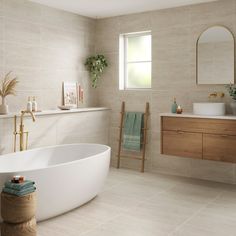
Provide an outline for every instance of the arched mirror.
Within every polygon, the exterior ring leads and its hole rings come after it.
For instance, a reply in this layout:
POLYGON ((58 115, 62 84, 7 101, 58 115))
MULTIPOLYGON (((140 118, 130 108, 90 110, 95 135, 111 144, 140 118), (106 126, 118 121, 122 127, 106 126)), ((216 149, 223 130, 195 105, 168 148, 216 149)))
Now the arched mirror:
POLYGON ((202 33, 199 38, 197 42, 197 84, 224 84, 235 83, 234 74, 234 68, 235 70, 234 61, 234 54, 235 48, 234 50, 235 45, 234 38, 233 34, 226 28, 222 26, 215 26, 209 28, 202 33))

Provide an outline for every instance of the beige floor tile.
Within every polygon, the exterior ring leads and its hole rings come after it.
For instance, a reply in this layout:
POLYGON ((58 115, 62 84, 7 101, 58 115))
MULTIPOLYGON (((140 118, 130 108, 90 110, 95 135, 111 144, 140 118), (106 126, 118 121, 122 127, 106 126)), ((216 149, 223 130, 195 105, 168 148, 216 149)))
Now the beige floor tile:
POLYGON ((206 236, 236 236, 236 186, 182 177, 178 177, 152 173, 144 173, 123 169, 111 169, 102 192, 94 199, 85 205, 61 216, 39 223, 38 230, 38 236, 112 236, 206 236))
MULTIPOLYGON (((170 234, 169 236, 223 236, 222 233, 223 232, 217 232, 211 231, 206 228, 207 229, 202 228, 198 228, 194 226, 190 225, 186 225, 188 226, 184 227, 180 230, 170 234)), ((234 233, 232 236, 235 235, 234 233)), ((226 236, 225 233, 224 236, 226 236)), ((229 234, 228 236, 230 236, 229 234)))
POLYGON ((122 215, 105 224, 100 226, 90 232, 85 234, 85 236, 97 236, 101 235, 103 236, 108 235, 121 236, 158 236, 167 236, 169 231, 169 227, 165 227, 167 226, 162 224, 161 225, 157 222, 153 220, 153 221, 137 218, 130 216, 124 215, 122 215))
POLYGON ((215 214, 215 212, 212 212, 207 208, 201 212, 194 217, 181 227, 179 229, 174 235, 196 235, 198 234, 196 233, 205 232, 197 235, 208 235, 211 236, 211 235, 224 236, 235 236, 236 234, 236 220, 232 218, 229 217, 222 212, 221 211, 222 215, 218 214, 215 214))

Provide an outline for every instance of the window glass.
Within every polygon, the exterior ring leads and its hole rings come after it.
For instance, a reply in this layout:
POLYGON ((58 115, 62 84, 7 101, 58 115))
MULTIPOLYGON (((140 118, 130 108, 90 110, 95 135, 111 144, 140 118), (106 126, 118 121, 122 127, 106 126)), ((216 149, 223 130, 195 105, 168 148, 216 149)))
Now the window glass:
POLYGON ((121 90, 128 89, 151 89, 152 60, 152 49, 151 47, 152 43, 151 32, 142 32, 138 33, 134 33, 126 34, 120 36, 120 46, 119 55, 120 59, 119 72, 119 86, 121 90))
POLYGON ((127 48, 127 61, 151 61, 151 35, 142 35, 144 36, 128 37, 127 48))
POLYGON ((128 72, 127 78, 127 82, 126 87, 129 88, 151 88, 151 63, 149 62, 142 62, 138 63, 129 63, 128 65, 127 74, 128 72))

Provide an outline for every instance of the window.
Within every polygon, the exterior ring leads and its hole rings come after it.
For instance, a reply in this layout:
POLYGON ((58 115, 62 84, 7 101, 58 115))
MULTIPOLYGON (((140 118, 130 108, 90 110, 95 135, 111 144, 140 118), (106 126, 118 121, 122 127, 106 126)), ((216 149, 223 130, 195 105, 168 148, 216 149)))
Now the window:
POLYGON ((151 89, 151 32, 142 32, 140 33, 133 33, 120 35, 120 50, 119 54, 120 60, 119 65, 120 63, 119 74, 119 86, 121 90, 128 89, 151 89))

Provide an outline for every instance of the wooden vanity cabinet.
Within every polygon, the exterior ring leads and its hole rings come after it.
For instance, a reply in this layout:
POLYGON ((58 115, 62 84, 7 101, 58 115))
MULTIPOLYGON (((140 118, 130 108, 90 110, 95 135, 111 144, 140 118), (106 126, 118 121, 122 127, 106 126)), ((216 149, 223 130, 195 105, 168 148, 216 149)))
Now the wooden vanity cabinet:
POLYGON ((170 155, 174 155, 178 156, 196 158, 201 159, 202 157, 202 134, 198 133, 185 132, 181 131, 163 131, 163 149, 165 154, 170 155))
POLYGON ((176 156, 210 160, 228 162, 236 163, 236 120, 213 119, 199 118, 173 117, 163 116, 161 119, 161 153, 163 154, 176 156))
POLYGON ((229 135, 203 134, 203 158, 208 160, 212 160, 219 161, 236 163, 236 136, 229 135))

